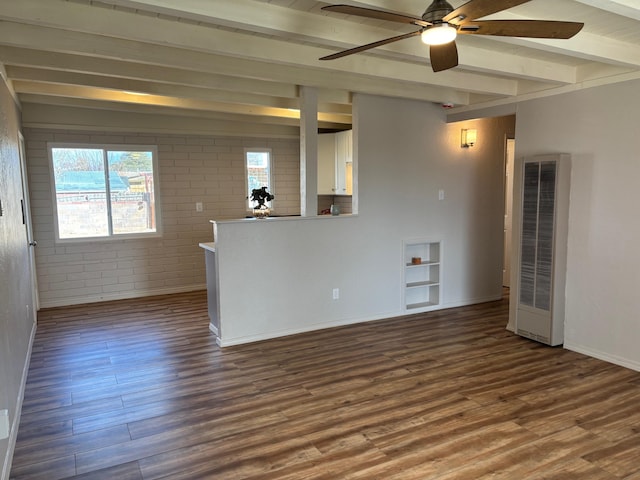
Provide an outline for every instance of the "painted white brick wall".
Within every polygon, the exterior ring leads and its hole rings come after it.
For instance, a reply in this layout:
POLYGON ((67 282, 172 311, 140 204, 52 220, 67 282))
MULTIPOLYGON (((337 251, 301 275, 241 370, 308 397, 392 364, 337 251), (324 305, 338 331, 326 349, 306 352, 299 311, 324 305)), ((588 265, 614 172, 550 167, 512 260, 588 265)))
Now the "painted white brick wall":
POLYGON ((56 306, 201 289, 205 288, 205 268, 203 251, 197 244, 212 241, 212 228, 209 220, 240 218, 247 216, 244 177, 244 148, 271 148, 272 154, 275 202, 275 213, 285 215, 300 214, 299 139, 280 139, 115 133, 38 129, 25 129, 25 133, 34 232, 38 245, 36 252, 39 296, 42 307, 56 306), (54 235, 53 201, 47 153, 47 142, 67 142, 113 144, 157 145, 163 234, 158 238, 85 242, 56 245, 54 235), (203 202, 203 212, 196 212, 195 202, 203 202))

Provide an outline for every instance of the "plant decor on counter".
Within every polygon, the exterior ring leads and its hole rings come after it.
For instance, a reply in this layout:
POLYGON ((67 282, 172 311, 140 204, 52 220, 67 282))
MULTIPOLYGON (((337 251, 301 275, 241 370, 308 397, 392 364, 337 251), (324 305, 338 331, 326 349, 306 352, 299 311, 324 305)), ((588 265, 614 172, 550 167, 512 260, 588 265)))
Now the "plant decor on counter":
POLYGON ((266 203, 274 199, 276 197, 268 192, 266 187, 262 187, 258 189, 253 189, 250 197, 251 201, 257 203, 253 208, 254 217, 259 218, 264 218, 270 216, 270 210, 266 203))

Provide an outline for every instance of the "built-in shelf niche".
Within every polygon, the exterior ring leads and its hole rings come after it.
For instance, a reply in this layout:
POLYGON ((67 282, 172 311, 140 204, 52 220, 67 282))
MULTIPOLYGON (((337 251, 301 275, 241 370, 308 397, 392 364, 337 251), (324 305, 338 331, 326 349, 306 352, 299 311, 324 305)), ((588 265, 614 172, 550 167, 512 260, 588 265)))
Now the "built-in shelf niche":
POLYGON ((440 305, 441 267, 441 245, 439 241, 429 241, 415 240, 404 242, 403 255, 403 304, 406 311, 417 312, 429 310, 440 305))

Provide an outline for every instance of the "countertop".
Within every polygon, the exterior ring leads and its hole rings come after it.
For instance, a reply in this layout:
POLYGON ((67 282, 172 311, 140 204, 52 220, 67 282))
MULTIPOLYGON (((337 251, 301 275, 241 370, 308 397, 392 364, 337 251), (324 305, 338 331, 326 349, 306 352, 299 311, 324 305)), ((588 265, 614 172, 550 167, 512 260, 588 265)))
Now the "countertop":
POLYGON ((276 216, 259 219, 249 217, 237 219, 215 220, 210 220, 210 223, 215 224, 222 224, 245 223, 249 224, 254 223, 260 224, 268 222, 295 221, 311 221, 335 219, 344 219, 357 217, 357 214, 342 214, 338 215, 325 215, 309 216, 305 217, 297 215, 293 216, 276 216))
POLYGON ((199 243, 199 246, 204 249, 215 253, 216 249, 215 248, 215 242, 209 242, 205 243, 199 243))

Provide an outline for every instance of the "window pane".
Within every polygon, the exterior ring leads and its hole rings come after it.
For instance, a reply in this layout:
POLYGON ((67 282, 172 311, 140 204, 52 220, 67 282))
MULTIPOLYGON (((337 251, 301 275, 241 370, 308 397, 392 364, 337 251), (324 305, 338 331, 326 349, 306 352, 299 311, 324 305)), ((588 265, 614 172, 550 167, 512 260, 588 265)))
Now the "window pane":
POLYGON ((155 218, 153 170, 153 156, 151 151, 109 151, 108 155, 110 196, 111 204, 112 226, 114 234, 126 234, 152 232, 156 232, 155 218))
MULTIPOLYGON (((270 177, 270 151, 247 151, 246 154, 247 179, 248 185, 248 196, 250 199, 251 193, 254 189, 259 189, 263 187, 267 187, 267 191, 271 192, 270 177)), ((249 208, 253 207, 251 200, 248 201, 249 208)), ((267 202, 267 206, 271 207, 271 202, 267 202)))
POLYGON ((70 238, 93 237, 105 236, 109 234, 103 154, 103 150, 99 149, 65 148, 52 148, 52 164, 54 176, 58 226, 58 232, 61 239, 70 238))
POLYGON ((54 182, 58 236, 60 240, 146 234, 159 232, 155 199, 157 194, 154 169, 156 152, 153 147, 139 147, 135 150, 130 150, 125 147, 115 147, 112 151, 107 147, 93 147, 66 145, 51 145, 51 169, 54 182))

